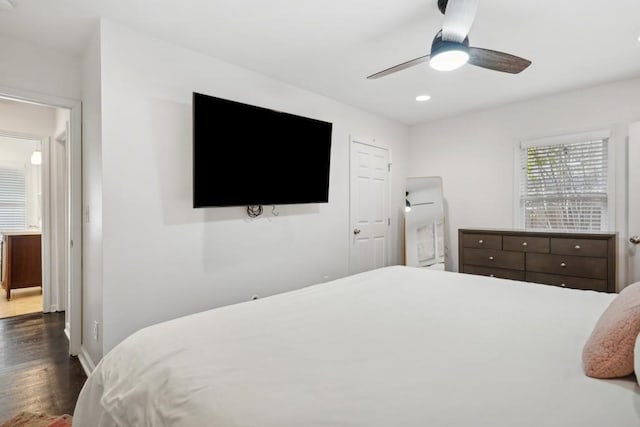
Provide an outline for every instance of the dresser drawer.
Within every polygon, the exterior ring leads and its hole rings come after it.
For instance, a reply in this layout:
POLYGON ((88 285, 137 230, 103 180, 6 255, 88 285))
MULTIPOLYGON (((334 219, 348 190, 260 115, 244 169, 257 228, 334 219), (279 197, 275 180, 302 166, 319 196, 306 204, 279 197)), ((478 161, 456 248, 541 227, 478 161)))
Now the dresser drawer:
POLYGON ((519 236, 503 236, 503 250, 510 251, 532 252, 543 253, 549 253, 550 244, 549 242, 549 238, 545 237, 519 236))
POLYGON ((484 267, 468 265, 463 266, 464 271, 462 272, 469 274, 480 275, 499 278, 524 281, 525 279, 525 272, 523 271, 496 268, 488 267, 484 267))
POLYGON ((575 239, 571 238, 551 238, 551 254, 572 255, 594 257, 608 257, 608 244, 606 240, 575 239))
POLYGON ((544 254, 535 254, 531 253, 527 254, 526 265, 527 271, 555 274, 600 279, 607 279, 608 272, 607 269, 607 258, 599 258, 579 256, 544 254))
POLYGON ((502 249, 502 236, 500 235, 469 234, 463 234, 463 246, 466 248, 474 248, 497 249, 502 249))
POLYGON ((498 268, 517 270, 524 270, 525 263, 524 260, 524 253, 503 251, 490 249, 470 249, 465 249, 463 257, 463 264, 468 265, 484 266, 498 268))
POLYGON ((605 280, 584 278, 579 277, 555 275, 543 273, 527 272, 526 275, 526 281, 576 289, 591 290, 603 292, 607 292, 607 281, 605 280))

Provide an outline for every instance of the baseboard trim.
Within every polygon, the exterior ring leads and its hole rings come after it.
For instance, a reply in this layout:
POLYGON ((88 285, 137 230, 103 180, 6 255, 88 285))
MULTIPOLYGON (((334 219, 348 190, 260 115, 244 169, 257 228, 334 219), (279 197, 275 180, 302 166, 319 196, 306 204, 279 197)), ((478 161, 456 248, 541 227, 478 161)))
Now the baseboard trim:
POLYGON ((92 373, 96 366, 91 357, 84 347, 85 346, 81 346, 80 353, 78 354, 78 358, 87 376, 88 376, 92 373))

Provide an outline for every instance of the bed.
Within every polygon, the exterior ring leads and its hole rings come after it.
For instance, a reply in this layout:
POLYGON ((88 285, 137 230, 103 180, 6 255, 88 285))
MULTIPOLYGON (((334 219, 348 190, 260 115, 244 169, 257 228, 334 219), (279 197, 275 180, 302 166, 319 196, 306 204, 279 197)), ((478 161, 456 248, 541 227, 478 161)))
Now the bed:
POLYGON ((640 422, 640 390, 634 377, 603 381, 585 376, 581 367, 581 351, 597 320, 616 295, 408 267, 396 266, 372 271, 266 298, 186 316, 138 331, 108 353, 89 377, 79 397, 74 416, 74 427, 143 426, 281 427, 500 426, 540 427, 545 426, 638 426, 640 422))

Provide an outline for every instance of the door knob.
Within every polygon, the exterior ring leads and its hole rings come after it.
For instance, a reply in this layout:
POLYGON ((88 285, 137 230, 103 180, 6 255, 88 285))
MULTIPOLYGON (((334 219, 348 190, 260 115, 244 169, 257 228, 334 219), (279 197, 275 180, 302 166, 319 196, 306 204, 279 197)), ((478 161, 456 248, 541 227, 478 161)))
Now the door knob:
POLYGON ((353 230, 354 235, 357 235, 361 233, 361 230, 356 228, 356 229, 353 230))
POLYGON ((632 236, 629 240, 631 243, 636 244, 640 244, 640 236, 638 235, 634 236, 632 236))

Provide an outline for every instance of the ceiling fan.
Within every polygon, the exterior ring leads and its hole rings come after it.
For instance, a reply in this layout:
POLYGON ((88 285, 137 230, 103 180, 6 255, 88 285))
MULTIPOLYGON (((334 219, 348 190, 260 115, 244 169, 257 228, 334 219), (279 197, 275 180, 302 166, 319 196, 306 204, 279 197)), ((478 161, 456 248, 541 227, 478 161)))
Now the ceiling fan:
POLYGON ((469 46, 469 40, 468 35, 475 17, 479 0, 438 0, 438 8, 444 15, 444 20, 442 28, 436 35, 432 43, 430 54, 402 63, 369 76, 366 79, 376 79, 429 61, 431 67, 440 71, 449 71, 457 69, 467 63, 487 69, 514 74, 520 73, 531 64, 529 60, 505 53, 487 49, 469 46))

